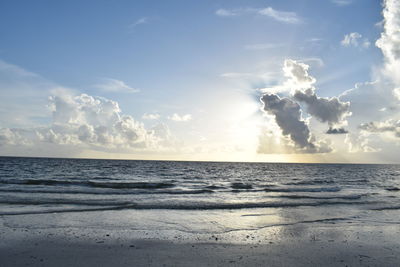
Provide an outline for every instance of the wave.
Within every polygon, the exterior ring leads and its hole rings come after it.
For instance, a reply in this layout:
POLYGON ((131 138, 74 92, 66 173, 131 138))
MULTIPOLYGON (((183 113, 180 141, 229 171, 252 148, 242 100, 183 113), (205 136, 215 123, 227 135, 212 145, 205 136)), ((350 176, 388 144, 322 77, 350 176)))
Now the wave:
MULTIPOLYGON (((74 186, 90 188, 119 189, 134 189, 137 191, 131 193, 147 193, 149 192, 138 191, 139 189, 148 190, 153 190, 152 193, 167 193, 174 194, 174 191, 163 192, 162 189, 170 189, 178 186, 172 181, 148 182, 103 181, 96 181, 92 180, 84 181, 80 180, 76 181, 72 180, 37 179, 28 179, 22 180, 4 180, 0 181, 3 184, 30 185, 34 186, 43 185, 51 187, 62 186, 74 186)), ((281 187, 266 185, 259 185, 254 188, 253 184, 247 183, 235 182, 230 184, 230 188, 234 189, 230 192, 239 193, 244 191, 259 192, 263 191, 268 192, 337 192, 341 191, 341 187, 281 187)), ((199 188, 196 192, 199 193, 211 193, 215 191, 227 189, 226 187, 214 185, 208 185, 199 188)), ((398 188, 390 188, 389 191, 396 191, 398 188)), ((177 191, 178 195, 181 192, 177 191)))
POLYGON ((339 187, 314 187, 304 188, 301 187, 297 188, 265 188, 264 191, 271 192, 337 192, 341 191, 341 188, 339 187))
POLYGON ((367 196, 367 194, 363 194, 365 195, 350 195, 332 196, 312 196, 306 195, 280 195, 279 197, 283 198, 296 199, 339 199, 354 200, 362 198, 363 196, 367 196))
POLYGON ((226 187, 215 185, 211 185, 204 187, 211 190, 226 189, 226 187))
POLYGON ((146 189, 157 189, 170 188, 175 187, 175 183, 163 182, 154 182, 156 183, 148 182, 99 182, 89 181, 88 184, 89 185, 93 187, 108 188, 124 189, 125 188, 146 189))
POLYGON ((399 210, 400 208, 400 206, 385 206, 381 207, 373 208, 372 210, 380 211, 389 210, 399 210))
POLYGON ((400 191, 400 188, 398 187, 388 187, 386 188, 385 189, 385 190, 390 191, 400 191))
POLYGON ((254 187, 250 184, 246 183, 235 182, 237 183, 232 183, 231 186, 231 188, 236 189, 251 189, 254 187))
POLYGON ((0 189, 0 192, 19 193, 29 193, 52 194, 79 194, 86 195, 84 194, 93 195, 128 195, 151 194, 163 194, 180 195, 189 194, 187 195, 194 194, 207 194, 214 193, 214 191, 209 189, 189 190, 167 190, 147 191, 143 191, 137 190, 133 192, 131 191, 106 191, 72 190, 64 190, 66 189, 59 190, 55 190, 47 189, 43 190, 27 189, 0 189))
MULTIPOLYGON (((142 210, 220 210, 233 210, 242 209, 265 208, 281 208, 309 206, 315 207, 318 206, 345 205, 359 205, 376 204, 376 202, 360 202, 338 201, 299 202, 261 202, 256 203, 252 202, 242 203, 220 203, 210 202, 188 203, 141 203, 123 202, 119 203, 113 202, 106 202, 100 203, 89 201, 75 201, 43 200, 35 202, 40 205, 62 204, 66 205, 85 206, 81 208, 60 208, 48 210, 34 211, 20 211, 0 212, 0 215, 36 214, 39 213, 62 212, 75 212, 95 210, 123 210, 127 209, 142 210), (94 208, 88 208, 87 206, 99 206, 94 208)), ((17 201, 6 201, 10 204, 28 204, 32 202, 21 200, 17 201)))
POLYGON ((87 206, 125 206, 132 205, 132 202, 125 201, 95 200, 79 200, 57 199, 18 199, 12 200, 6 199, 4 200, 0 200, 0 204, 19 205, 64 205, 87 206))
POLYGON ((110 182, 86 181, 61 180, 45 179, 26 179, 24 180, 4 180, 0 181, 0 183, 5 184, 35 185, 60 186, 85 186, 103 188, 126 189, 157 189, 170 188, 175 187, 175 184, 171 182, 110 182))
MULTIPOLYGON (((80 195, 137 195, 144 194, 142 195, 152 194, 156 195, 158 194, 162 195, 163 194, 177 195, 208 194, 217 193, 214 191, 209 189, 187 190, 168 190, 146 191, 115 191, 73 190, 55 190, 47 189, 43 190, 39 189, 0 189, 0 192, 9 193, 26 193, 43 194, 47 194, 80 195)), ((331 195, 327 196, 313 195, 302 195, 282 194, 277 195, 271 195, 267 198, 277 199, 281 198, 292 199, 307 199, 322 200, 333 199, 354 200, 359 199, 365 196, 369 194, 346 195, 331 195)), ((231 192, 240 193, 244 191, 238 190, 232 190, 231 192)), ((252 190, 255 191, 261 191, 259 190, 252 190)))
POLYGON ((284 185, 296 185, 294 186, 301 185, 311 185, 328 184, 334 184, 335 182, 331 180, 310 180, 312 181, 305 180, 307 181, 290 182, 284 183, 284 185))

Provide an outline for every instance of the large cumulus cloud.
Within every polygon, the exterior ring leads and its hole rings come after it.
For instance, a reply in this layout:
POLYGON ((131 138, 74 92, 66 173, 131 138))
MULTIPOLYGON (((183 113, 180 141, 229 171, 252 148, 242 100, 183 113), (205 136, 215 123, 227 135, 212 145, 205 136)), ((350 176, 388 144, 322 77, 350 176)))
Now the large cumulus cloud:
MULTIPOLYGON (((284 61, 282 70, 287 80, 281 85, 279 85, 268 92, 267 90, 261 90, 265 93, 261 98, 262 103, 264 104, 263 109, 267 114, 272 115, 276 123, 279 127, 284 137, 289 137, 290 140, 297 153, 327 153, 333 150, 328 141, 321 139, 317 141, 316 137, 311 133, 308 121, 302 118, 302 112, 308 113, 312 117, 321 122, 328 124, 327 134, 346 134, 348 131, 342 127, 347 125, 347 117, 351 115, 350 109, 350 103, 341 101, 338 97, 321 97, 316 94, 316 89, 314 86, 316 79, 309 74, 309 65, 290 59, 284 61), (288 94, 283 98, 274 92, 280 92, 280 94, 288 94), (302 110, 300 103, 305 105, 305 110, 302 110)), ((262 134, 263 138, 260 137, 259 152, 265 153, 269 153, 265 145, 265 134, 262 134)), ((287 146, 289 142, 281 142, 287 146)))
POLYGON ((113 148, 150 148, 156 146, 158 139, 153 132, 145 129, 143 123, 137 121, 131 116, 122 114, 117 102, 101 97, 96 97, 83 94, 74 96, 64 92, 57 92, 54 96, 50 97, 50 106, 53 116, 53 124, 51 128, 37 131, 41 140, 47 142, 63 144, 81 144, 113 148))
POLYGON ((136 120, 131 116, 123 114, 117 102, 101 97, 97 97, 84 94, 75 95, 68 91, 64 90, 56 90, 49 99, 49 107, 52 113, 52 125, 45 127, 39 127, 28 129, 12 129, 6 128, 0 129, 0 145, 17 145, 45 143, 60 145, 65 145, 98 150, 117 151, 148 150, 157 150, 168 143, 165 141, 171 139, 169 131, 166 125, 146 129, 143 123, 136 120))
POLYGON ((385 75, 389 77, 394 83, 396 87, 394 89, 395 94, 399 96, 397 93, 400 92, 400 25, 400 0, 385 0, 383 13, 384 19, 384 29, 380 37, 376 42, 376 46, 380 48, 384 56, 385 64, 383 71, 385 75))
MULTIPOLYGON (((368 109, 365 109, 366 105, 364 105, 365 112, 369 113, 370 122, 362 123, 359 127, 362 132, 375 134, 383 137, 388 136, 400 138, 399 129, 399 120, 400 116, 399 112, 400 88, 400 0, 385 0, 383 12, 383 31, 380 37, 376 42, 376 46, 381 49, 383 55, 384 63, 380 70, 377 81, 373 83, 375 90, 370 90, 366 92, 371 92, 370 96, 362 98, 369 102, 374 102, 368 105, 368 109), (394 95, 397 99, 393 98, 394 95)), ((365 86, 360 88, 355 88, 347 93, 347 97, 357 94, 365 94, 365 86), (360 89, 364 89, 362 93, 360 89)))

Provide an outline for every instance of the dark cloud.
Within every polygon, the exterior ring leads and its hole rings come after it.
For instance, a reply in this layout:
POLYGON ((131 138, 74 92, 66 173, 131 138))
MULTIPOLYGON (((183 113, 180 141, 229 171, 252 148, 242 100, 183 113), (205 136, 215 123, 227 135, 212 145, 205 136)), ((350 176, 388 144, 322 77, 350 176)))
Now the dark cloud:
POLYGON ((334 128, 330 127, 326 132, 326 134, 345 134, 349 132, 346 129, 342 128, 334 128))
POLYGON ((305 153, 324 153, 332 151, 328 146, 320 146, 314 142, 311 134, 307 124, 301 118, 301 112, 300 105, 294 101, 288 98, 281 98, 277 95, 273 94, 267 94, 262 96, 261 100, 264 104, 263 110, 268 113, 275 116, 275 121, 282 131, 283 136, 289 136, 295 145, 297 149, 305 153))
POLYGON ((317 119, 322 122, 327 122, 330 126, 343 124, 345 118, 351 114, 349 110, 350 106, 350 102, 344 102, 340 101, 337 97, 327 98, 322 97, 318 97, 312 89, 308 89, 304 91, 297 90, 294 95, 294 99, 307 105, 307 112, 311 115, 317 119))

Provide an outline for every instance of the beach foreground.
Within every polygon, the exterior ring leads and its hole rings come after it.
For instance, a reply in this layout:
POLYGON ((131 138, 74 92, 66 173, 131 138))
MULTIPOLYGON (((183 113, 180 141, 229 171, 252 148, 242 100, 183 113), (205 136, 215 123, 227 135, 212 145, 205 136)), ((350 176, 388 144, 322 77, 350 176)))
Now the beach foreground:
POLYGON ((400 229, 395 221, 399 214, 398 210, 374 211, 359 211, 343 208, 344 217, 311 208, 298 208, 292 209, 251 209, 231 211, 199 211, 135 210, 56 213, 29 215, 9 215, 0 217, 1 225, 0 252, 1 266, 227 266, 397 266, 400 261, 400 229), (314 221, 306 218, 312 214, 314 221))
POLYGON ((229 266, 400 266, 400 167, 396 165, 234 163, 199 162, 164 162, 62 159, 0 158, 0 266, 229 266))

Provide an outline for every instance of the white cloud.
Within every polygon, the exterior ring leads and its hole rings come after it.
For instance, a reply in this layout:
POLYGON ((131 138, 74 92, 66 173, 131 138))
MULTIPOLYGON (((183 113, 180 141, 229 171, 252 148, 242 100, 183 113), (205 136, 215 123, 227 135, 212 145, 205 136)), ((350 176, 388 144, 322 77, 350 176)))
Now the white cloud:
POLYGON ((382 122, 374 122, 364 123, 360 125, 360 129, 366 131, 366 132, 377 133, 390 133, 394 135, 394 137, 400 138, 400 120, 396 120, 390 119, 389 120, 382 122))
POLYGON ((339 6, 344 6, 349 5, 353 3, 353 0, 331 0, 331 2, 339 6))
POLYGON ((216 10, 215 14, 219 16, 226 17, 235 16, 238 14, 232 10, 223 9, 219 9, 217 10, 216 10))
POLYGON ((4 128, 0 128, 0 147, 3 145, 20 145, 18 144, 25 145, 30 145, 30 141, 25 137, 24 136, 24 131, 23 131, 16 129, 4 128))
POLYGON ((160 115, 157 113, 151 114, 153 113, 145 113, 144 115, 143 113, 142 119, 151 120, 156 120, 160 118, 160 115))
POLYGON ((353 33, 346 34, 341 42, 342 45, 345 46, 349 46, 353 45, 354 46, 358 46, 358 40, 362 38, 362 35, 356 32, 351 32, 353 33))
POLYGON ((116 92, 131 93, 135 93, 140 91, 141 90, 131 87, 124 82, 120 80, 108 78, 105 78, 101 84, 99 84, 95 85, 95 87, 100 89, 105 92, 116 92))
POLYGON ((51 90, 60 86, 57 85, 43 78, 39 75, 28 71, 18 66, 0 60, 0 127, 9 127, 13 128, 37 126, 46 122, 48 117, 50 114, 43 109, 47 102, 47 98, 51 90))
POLYGON ((307 105, 307 112, 321 122, 327 122, 330 128, 335 127, 336 129, 335 133, 339 133, 337 128, 347 124, 345 118, 351 115, 349 102, 343 102, 338 99, 340 98, 334 97, 330 98, 317 96, 315 92, 317 90, 314 86, 316 79, 308 73, 309 65, 292 60, 285 60, 285 63, 283 69, 285 76, 289 78, 288 84, 293 88, 292 93, 294 99, 307 105))
POLYGON ((228 72, 226 73, 222 73, 220 76, 224 78, 244 78, 253 77, 256 75, 252 73, 248 73, 232 72, 228 72))
POLYGON ((390 95, 390 86, 382 81, 378 80, 373 82, 357 83, 354 88, 348 90, 343 93, 338 97, 343 101, 350 101, 351 103, 350 110, 358 121, 354 121, 354 123, 359 123, 359 120, 363 120, 367 119, 372 120, 376 120, 381 119, 384 114, 377 111, 381 110, 383 105, 394 106, 396 103, 395 99, 390 95))
POLYGON ((172 114, 174 115, 168 117, 168 119, 173 121, 180 122, 186 122, 191 120, 192 119, 192 115, 190 114, 180 115, 176 113, 172 114))
POLYGON ((302 23, 302 21, 295 12, 291 12, 283 11, 276 10, 271 7, 269 7, 262 9, 258 10, 258 12, 259 14, 267 16, 277 21, 278 21, 291 24, 297 24, 302 23))
POLYGON ((269 49, 278 48, 286 46, 286 44, 284 43, 262 43, 258 44, 246 45, 245 48, 247 50, 265 50, 269 49))
POLYGON ((310 87, 315 83, 315 79, 308 74, 309 65, 304 63, 306 62, 314 66, 320 67, 324 66, 324 62, 319 58, 304 58, 297 60, 293 60, 291 59, 285 60, 281 72, 271 72, 259 74, 252 74, 248 73, 247 76, 248 78, 252 77, 256 78, 257 76, 260 80, 253 83, 258 85, 262 84, 266 84, 269 86, 261 89, 259 85, 257 89, 263 93, 285 93, 290 92, 294 93, 295 90, 300 89, 306 89, 310 87), (271 83, 274 86, 270 86, 271 83))
POLYGON ((2 60, 0 60, 0 72, 3 72, 12 73, 19 76, 28 77, 38 77, 40 76, 36 74, 28 71, 18 66, 11 64, 8 63, 2 60))
POLYGON ((159 146, 165 149, 166 148, 170 148, 183 149, 183 143, 182 141, 177 139, 171 132, 167 124, 163 123, 158 123, 151 128, 151 130, 155 137, 158 138, 158 142, 159 146))
POLYGON ((149 18, 147 17, 142 17, 138 19, 133 23, 129 25, 130 28, 134 28, 142 24, 145 24, 149 22, 149 18))
POLYGON ((226 73, 222 73, 220 76, 224 78, 235 79, 254 80, 259 81, 263 81, 265 82, 272 79, 277 79, 275 78, 279 75, 278 74, 274 72, 256 73, 250 73, 232 72, 228 72, 226 73))
POLYGON ((378 151, 376 147, 381 145, 378 139, 381 136, 388 135, 388 132, 378 131, 374 131, 376 141, 375 139, 374 145, 371 145, 371 141, 372 137, 369 131, 363 130, 355 127, 359 125, 366 125, 366 122, 371 123, 374 125, 382 125, 380 121, 384 121, 385 122, 394 118, 398 118, 398 104, 395 98, 391 94, 392 89, 391 84, 382 80, 378 80, 373 82, 358 83, 354 88, 346 91, 340 97, 341 100, 351 102, 350 111, 353 115, 349 120, 349 126, 353 127, 350 135, 346 140, 350 152, 374 152, 378 151))
POLYGON ((362 44, 363 49, 364 48, 368 48, 370 45, 371 44, 369 40, 368 39, 364 39, 363 43, 362 44))
POLYGON ((323 39, 322 38, 312 37, 314 38, 310 38, 306 40, 306 42, 313 43, 318 43, 323 41, 323 39))
MULTIPOLYGON (((384 30, 381 35, 381 37, 377 41, 375 45, 381 49, 384 56, 385 64, 383 71, 383 74, 391 80, 394 84, 394 88, 400 87, 400 0, 385 0, 383 13, 384 19, 383 26, 384 24, 384 30)), ((396 92, 393 93, 397 96, 396 92)))
POLYGON ((396 88, 394 88, 393 91, 394 96, 398 99, 400 100, 400 87, 396 88))
POLYGON ((53 123, 61 125, 66 124, 85 124, 110 126, 120 119, 120 115, 121 111, 117 102, 101 97, 95 97, 85 94, 81 94, 76 96, 65 91, 55 91, 52 96, 49 97, 50 104, 49 105, 53 115, 53 123))
POLYGON ((366 153, 373 152, 377 152, 380 150, 371 146, 370 141, 369 137, 368 139, 369 134, 362 131, 362 132, 346 134, 345 142, 348 146, 348 152, 353 153, 362 152, 366 153))
POLYGON ((374 82, 359 83, 352 89, 345 92, 340 98, 351 101, 351 110, 354 115, 352 119, 353 124, 360 125, 355 134, 352 138, 348 138, 347 142, 351 151, 355 147, 360 147, 360 143, 365 144, 358 151, 379 151, 375 148, 373 148, 368 144, 373 141, 376 147, 381 147, 386 144, 385 150, 385 154, 391 154, 398 157, 397 153, 392 154, 396 149, 393 150, 393 143, 399 144, 399 111, 398 107, 400 96, 399 92, 400 80, 400 1, 396 0, 385 0, 383 14, 383 31, 380 36, 375 45, 382 50, 384 62, 382 67, 374 70, 375 78, 374 82))
POLYGON ((288 59, 284 61, 282 69, 283 74, 287 79, 281 84, 270 87, 262 88, 258 90, 264 93, 284 93, 289 92, 293 93, 297 90, 302 89, 306 89, 312 87, 315 82, 315 78, 309 75, 308 71, 309 65, 292 59, 288 59))
POLYGON ((260 133, 258 142, 257 153, 264 154, 291 154, 296 152, 295 146, 291 143, 290 139, 284 136, 280 136, 276 133, 280 131, 279 127, 275 131, 270 129, 273 123, 272 121, 268 127, 263 127, 260 133))
POLYGON ((311 87, 316 81, 314 77, 310 76, 308 72, 309 66, 307 64, 295 61, 295 60, 288 59, 284 61, 283 71, 285 76, 289 78, 289 85, 294 89, 302 89, 311 87))
POLYGON ((155 129, 146 129, 142 122, 137 121, 130 115, 123 114, 117 102, 101 97, 96 97, 85 94, 74 94, 66 90, 55 90, 49 100, 49 107, 52 113, 52 123, 47 126, 24 129, 20 128, 16 129, 6 128, 0 128, 0 146, 41 146, 41 144, 50 144, 72 148, 76 150, 89 149, 108 152, 113 152, 158 151, 168 149, 164 146, 171 143, 165 142, 171 139, 171 135, 166 125, 163 126, 163 131, 155 129), (163 136, 163 133, 168 133, 168 135, 163 136))
POLYGON ((346 34, 341 42, 341 45, 347 47, 351 46, 358 47, 360 46, 364 48, 368 48, 370 45, 370 44, 369 40, 365 38, 363 40, 361 34, 357 32, 351 32, 353 33, 346 34))
POLYGON ((242 15, 249 14, 257 15, 266 16, 279 22, 290 24, 299 24, 304 21, 294 12, 283 11, 274 9, 272 7, 260 8, 255 8, 247 7, 249 8, 226 9, 219 9, 215 12, 217 16, 225 17, 229 17, 242 15))
POLYGON ((54 92, 55 94, 50 97, 50 106, 53 116, 53 124, 50 129, 38 130, 38 133, 42 141, 61 144, 82 144, 99 147, 103 146, 109 148, 148 148, 155 147, 157 142, 152 133, 146 130, 141 122, 134 120, 131 116, 122 114, 117 102, 105 98, 90 96, 86 94, 76 95, 72 95, 67 92, 64 91, 60 92, 54 92))
POLYGON ((321 67, 325 65, 323 60, 320 58, 314 57, 310 57, 308 58, 304 58, 300 60, 296 60, 299 62, 305 63, 309 63, 311 65, 315 65, 321 67))
MULTIPOLYGON (((265 71, 265 68, 263 68, 258 72, 229 72, 220 74, 220 77, 224 78, 228 82, 231 84, 231 87, 234 87, 243 92, 249 90, 253 93, 255 89, 261 91, 267 90, 265 87, 269 85, 276 84, 281 78, 282 74, 279 72, 265 71)), ((269 89, 268 92, 272 92, 269 89)))

